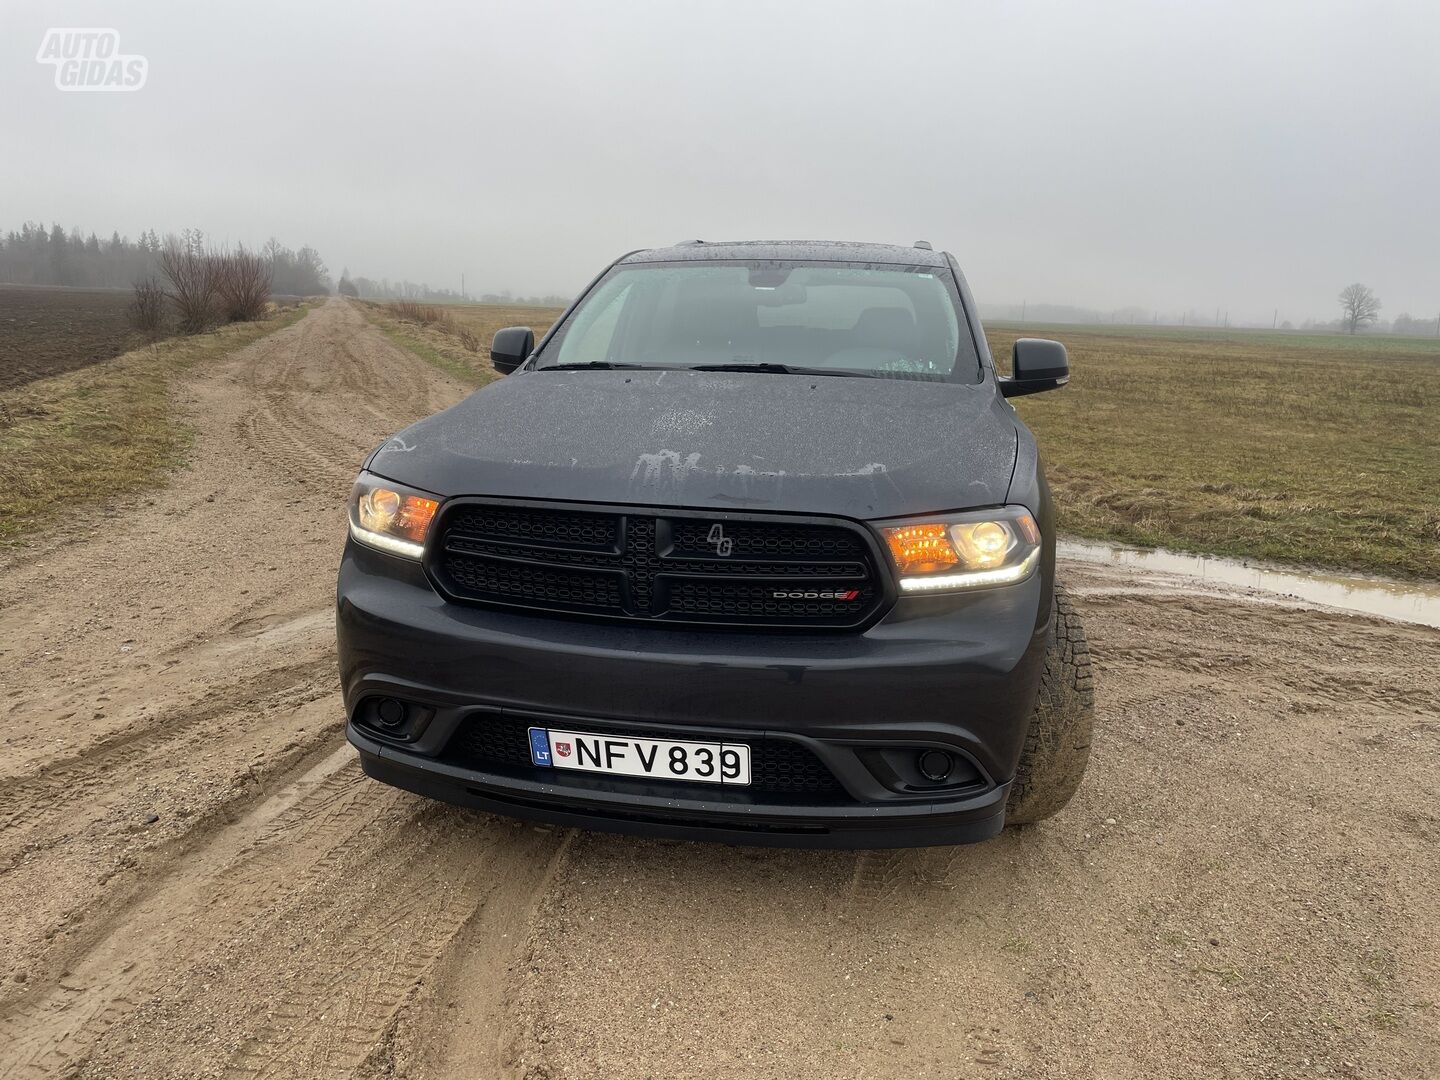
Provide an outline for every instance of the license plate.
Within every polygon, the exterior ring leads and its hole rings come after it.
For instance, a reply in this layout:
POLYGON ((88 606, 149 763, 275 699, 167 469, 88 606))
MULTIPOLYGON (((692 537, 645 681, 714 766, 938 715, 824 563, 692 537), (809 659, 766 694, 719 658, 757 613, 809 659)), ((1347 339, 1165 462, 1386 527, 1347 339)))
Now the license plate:
POLYGON ((747 786, 750 782, 750 748, 745 744, 659 740, 531 727, 529 733, 532 761, 537 766, 656 779, 747 786))

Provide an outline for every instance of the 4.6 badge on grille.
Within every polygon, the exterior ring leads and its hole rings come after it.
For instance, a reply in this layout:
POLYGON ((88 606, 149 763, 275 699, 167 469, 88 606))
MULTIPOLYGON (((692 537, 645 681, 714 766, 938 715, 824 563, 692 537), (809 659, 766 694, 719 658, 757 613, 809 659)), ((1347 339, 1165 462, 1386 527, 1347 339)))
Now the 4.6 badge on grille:
POLYGON ((714 546, 718 556, 729 557, 733 551, 733 539, 725 535, 723 525, 718 523, 711 527, 707 536, 707 542, 714 546))

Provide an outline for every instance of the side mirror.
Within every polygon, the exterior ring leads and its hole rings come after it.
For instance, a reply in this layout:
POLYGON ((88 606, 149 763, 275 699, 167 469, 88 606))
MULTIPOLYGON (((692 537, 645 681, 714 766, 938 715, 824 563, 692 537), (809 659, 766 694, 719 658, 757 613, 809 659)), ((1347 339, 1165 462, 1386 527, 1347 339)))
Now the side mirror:
POLYGON ((1069 380, 1068 354, 1063 344, 1052 340, 1029 338, 1020 338, 1015 341, 1012 356, 1012 376, 999 378, 1001 393, 1007 398, 1031 394, 1063 387, 1069 380))
POLYGON ((490 355, 494 368, 503 374, 510 374, 527 359, 534 348, 534 334, 532 329, 527 327, 509 327, 497 331, 493 338, 490 355))

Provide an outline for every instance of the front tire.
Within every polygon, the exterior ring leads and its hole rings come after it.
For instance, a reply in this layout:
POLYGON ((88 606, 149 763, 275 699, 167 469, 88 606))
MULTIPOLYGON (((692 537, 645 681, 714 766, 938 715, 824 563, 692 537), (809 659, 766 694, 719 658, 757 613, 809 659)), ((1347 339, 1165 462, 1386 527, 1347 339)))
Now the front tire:
POLYGON ((1052 625, 1040 687, 1015 777, 1007 800, 1006 825, 1026 825, 1048 818, 1064 807, 1078 788, 1088 761, 1093 731, 1094 709, 1093 678, 1089 648, 1081 621, 1066 591, 1057 584, 1053 591, 1052 625))

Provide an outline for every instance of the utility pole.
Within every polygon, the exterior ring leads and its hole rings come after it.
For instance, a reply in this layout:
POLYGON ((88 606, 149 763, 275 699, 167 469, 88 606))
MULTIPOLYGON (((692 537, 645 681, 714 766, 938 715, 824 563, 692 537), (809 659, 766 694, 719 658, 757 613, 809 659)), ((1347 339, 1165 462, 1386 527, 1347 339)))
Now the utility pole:
POLYGON ((1220 310, 1218 306, 1215 313, 1214 324, 1218 328, 1220 324, 1220 310))
POLYGON ((1278 307, 1274 311, 1274 316, 1272 319, 1272 330, 1278 328, 1278 307))
POLYGON ((465 278, 464 272, 462 270, 461 277, 461 297, 462 301, 466 299, 465 278))
POLYGON ((1028 304, 1028 300, 1022 300, 1022 308, 1021 321, 1023 324, 1026 320, 1026 316, 1028 304))

